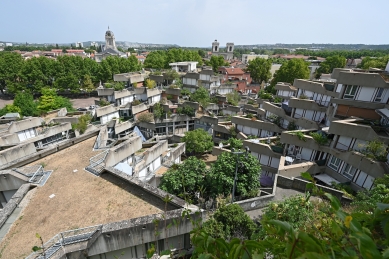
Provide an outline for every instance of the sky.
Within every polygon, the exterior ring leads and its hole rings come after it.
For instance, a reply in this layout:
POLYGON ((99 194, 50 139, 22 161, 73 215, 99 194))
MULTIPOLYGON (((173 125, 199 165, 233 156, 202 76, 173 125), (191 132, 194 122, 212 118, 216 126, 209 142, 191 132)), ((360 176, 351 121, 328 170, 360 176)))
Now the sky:
POLYGON ((309 0, 152 0, 68 0, 64 1, 52 0, 0 0, 1 19, 0 28, 0 41, 38 43, 69 43, 91 41, 104 41, 105 32, 109 26, 114 33, 117 41, 124 41, 144 43, 174 44, 190 47, 209 47, 216 38, 222 47, 228 42, 233 42, 237 45, 288 43, 299 43, 303 44, 320 43, 347 44, 389 44, 389 34, 386 29, 389 22, 388 10, 389 0, 309 0))

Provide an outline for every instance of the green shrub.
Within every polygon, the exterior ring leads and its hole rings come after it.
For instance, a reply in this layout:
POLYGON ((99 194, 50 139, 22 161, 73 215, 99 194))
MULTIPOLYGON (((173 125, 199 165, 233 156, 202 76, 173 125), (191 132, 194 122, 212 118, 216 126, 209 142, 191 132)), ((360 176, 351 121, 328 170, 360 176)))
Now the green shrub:
POLYGON ((315 132, 311 132, 309 135, 320 145, 325 145, 328 141, 328 140, 327 136, 324 135, 320 133, 315 132))
POLYGON ((290 134, 297 136, 299 140, 306 141, 306 138, 303 132, 299 131, 295 131, 290 134))

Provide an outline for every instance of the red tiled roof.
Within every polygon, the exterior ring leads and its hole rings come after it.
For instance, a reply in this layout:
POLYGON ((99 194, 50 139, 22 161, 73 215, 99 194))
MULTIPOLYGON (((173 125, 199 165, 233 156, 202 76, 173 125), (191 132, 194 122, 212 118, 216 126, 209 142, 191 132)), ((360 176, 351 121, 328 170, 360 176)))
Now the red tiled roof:
POLYGON ((62 49, 53 49, 50 51, 55 52, 62 52, 62 49))
POLYGON ((73 49, 67 49, 66 51, 69 53, 83 53, 84 51, 85 50, 73 49))
POLYGON ((244 71, 242 69, 238 68, 223 68, 222 71, 223 69, 225 73, 226 71, 228 75, 243 75, 244 73, 244 71))
POLYGON ((141 56, 136 56, 137 59, 145 59, 145 56, 139 55, 141 56))

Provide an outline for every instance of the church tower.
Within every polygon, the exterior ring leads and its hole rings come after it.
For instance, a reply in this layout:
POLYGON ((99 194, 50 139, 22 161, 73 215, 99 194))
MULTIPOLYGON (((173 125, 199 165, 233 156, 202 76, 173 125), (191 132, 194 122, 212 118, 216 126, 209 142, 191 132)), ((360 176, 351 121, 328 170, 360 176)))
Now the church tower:
POLYGON ((227 53, 233 53, 234 49, 234 43, 227 43, 226 46, 227 53))
POLYGON ((215 53, 219 52, 219 43, 216 39, 212 44, 212 52, 215 53))
POLYGON ((105 38, 106 44, 105 49, 112 49, 117 50, 116 46, 115 37, 112 31, 109 30, 109 26, 108 29, 105 34, 105 38))

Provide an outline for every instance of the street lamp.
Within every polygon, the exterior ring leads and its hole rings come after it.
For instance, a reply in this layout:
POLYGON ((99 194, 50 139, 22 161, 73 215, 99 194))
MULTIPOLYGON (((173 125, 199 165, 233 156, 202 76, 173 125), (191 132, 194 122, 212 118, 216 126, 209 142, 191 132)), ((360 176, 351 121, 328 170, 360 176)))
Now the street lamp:
POLYGON ((246 151, 241 151, 239 148, 236 152, 234 148, 232 148, 231 153, 237 156, 236 166, 235 171, 234 183, 233 185, 232 196, 231 203, 233 203, 234 202, 235 194, 236 187, 237 177, 238 166, 240 162, 239 159, 241 155, 245 155, 247 157, 250 152, 249 148, 246 145, 245 150, 246 151))

